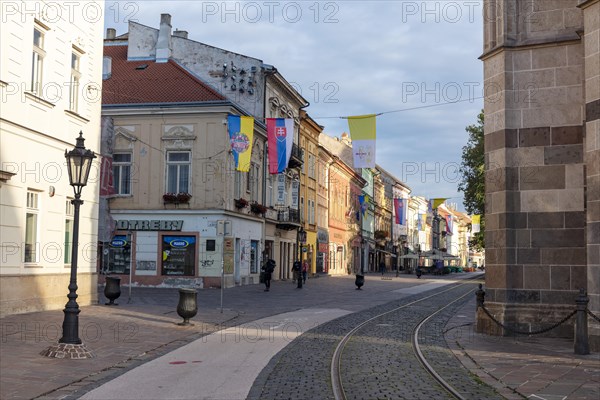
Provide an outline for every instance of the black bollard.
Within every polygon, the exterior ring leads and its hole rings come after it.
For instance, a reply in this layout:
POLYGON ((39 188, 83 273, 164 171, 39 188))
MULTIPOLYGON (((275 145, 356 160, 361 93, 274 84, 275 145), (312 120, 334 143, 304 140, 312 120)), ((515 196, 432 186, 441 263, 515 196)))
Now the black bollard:
POLYGON ((297 281, 297 288, 302 288, 303 284, 302 283, 302 265, 300 261, 295 261, 293 264, 293 268, 297 281))
POLYGON ((194 317, 197 313, 197 292, 195 289, 179 288, 179 302, 177 307, 177 311, 178 315, 184 319, 179 325, 185 326, 192 325, 189 321, 189 319, 194 317))
POLYGON ((360 290, 361 288, 364 284, 364 275, 356 275, 355 281, 355 285, 358 287, 355 289, 360 290))
POLYGON ((110 301, 104 305, 119 305, 113 301, 120 297, 121 293, 120 287, 120 283, 121 277, 114 277, 106 276, 105 281, 104 296, 110 301))
POLYGON ((587 304, 589 303, 589 299, 585 290, 581 288, 578 296, 575 301, 577 310, 576 317, 576 324, 574 348, 574 353, 578 355, 585 355, 590 354, 588 337, 587 310, 587 304))
POLYGON ((482 307, 484 306, 485 296, 485 292, 482 288, 482 284, 479 284, 479 288, 476 292, 477 302, 477 308, 482 307))

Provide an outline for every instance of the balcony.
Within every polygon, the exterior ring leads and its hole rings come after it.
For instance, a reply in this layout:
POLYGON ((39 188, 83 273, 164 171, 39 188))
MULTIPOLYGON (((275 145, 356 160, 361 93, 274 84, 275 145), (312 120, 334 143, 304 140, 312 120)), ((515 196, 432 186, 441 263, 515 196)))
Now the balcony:
POLYGON ((278 229, 289 230, 297 229, 300 225, 300 215, 299 210, 288 207, 283 209, 278 210, 277 220, 277 224, 276 226, 278 229))
POLYGON ((298 145, 294 143, 292 147, 292 149, 291 156, 289 161, 288 168, 298 168, 302 166, 304 162, 304 151, 298 145))

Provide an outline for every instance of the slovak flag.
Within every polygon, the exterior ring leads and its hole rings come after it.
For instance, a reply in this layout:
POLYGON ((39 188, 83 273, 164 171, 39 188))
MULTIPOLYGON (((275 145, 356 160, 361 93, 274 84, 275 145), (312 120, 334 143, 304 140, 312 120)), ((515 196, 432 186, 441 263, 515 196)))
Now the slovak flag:
POLYGON ((395 212, 396 224, 403 225, 407 224, 406 223, 406 205, 407 200, 405 199, 395 198, 394 201, 395 212))
POLYGON ((293 119, 275 118, 266 118, 267 127, 269 172, 271 174, 278 174, 284 172, 288 165, 292 150, 294 131, 294 123, 293 119))

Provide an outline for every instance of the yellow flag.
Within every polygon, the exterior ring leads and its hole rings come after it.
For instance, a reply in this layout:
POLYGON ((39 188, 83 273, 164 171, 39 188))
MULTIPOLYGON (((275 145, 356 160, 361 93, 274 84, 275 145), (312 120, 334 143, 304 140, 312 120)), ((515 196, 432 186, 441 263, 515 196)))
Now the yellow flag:
POLYGON ((447 198, 436 198, 432 199, 432 208, 435 209, 444 202, 447 198))
POLYGON ((480 215, 472 215, 471 219, 472 225, 472 233, 476 233, 480 232, 480 215))
POLYGON ((375 168, 375 153, 376 131, 376 114, 368 114, 370 115, 354 116, 347 117, 349 126, 350 134, 352 141, 352 149, 355 168, 375 168))

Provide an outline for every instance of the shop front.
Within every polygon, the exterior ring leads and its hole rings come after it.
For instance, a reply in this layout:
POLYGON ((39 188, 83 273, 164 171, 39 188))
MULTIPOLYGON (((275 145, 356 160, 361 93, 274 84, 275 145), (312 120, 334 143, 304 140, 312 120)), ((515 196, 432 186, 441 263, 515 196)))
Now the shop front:
POLYGON ((328 232, 320 228, 317 232, 317 246, 316 269, 316 273, 328 273, 328 249, 329 241, 328 232))
POLYGON ((148 286, 196 287, 201 288, 241 285, 257 283, 260 270, 262 223, 251 219, 237 218, 231 215, 186 213, 159 215, 149 215, 145 212, 114 213, 115 230, 110 242, 103 243, 99 268, 102 282, 104 274, 121 276, 121 283, 148 286))

